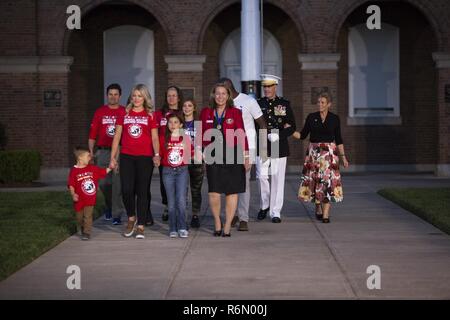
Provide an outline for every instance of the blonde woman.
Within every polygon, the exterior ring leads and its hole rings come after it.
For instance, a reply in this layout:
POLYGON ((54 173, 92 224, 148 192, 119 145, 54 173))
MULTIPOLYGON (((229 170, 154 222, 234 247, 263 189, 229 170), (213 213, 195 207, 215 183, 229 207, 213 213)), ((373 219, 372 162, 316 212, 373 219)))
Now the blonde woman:
POLYGON ((339 164, 341 160, 345 169, 350 165, 345 155, 343 141, 341 135, 339 116, 329 111, 332 104, 331 94, 325 93, 319 94, 318 103, 319 111, 308 115, 306 119, 304 127, 297 137, 303 140, 310 134, 310 142, 305 159, 298 196, 299 200, 307 202, 314 202, 316 206, 316 218, 324 223, 330 223, 329 215, 332 202, 341 202, 343 199, 343 194, 341 178, 339 170, 339 164))
POLYGON ((120 157, 121 182, 123 202, 126 208, 128 219, 128 223, 125 231, 123 235, 129 237, 136 233, 136 239, 144 239, 144 227, 150 199, 149 191, 154 164, 157 168, 160 164, 158 130, 153 114, 153 108, 149 91, 145 85, 139 84, 133 88, 130 95, 131 99, 126 108, 126 114, 122 117, 118 118, 116 124, 116 131, 113 142, 110 163, 110 167, 114 169, 118 167, 116 158, 119 148, 119 142, 121 142, 120 157))

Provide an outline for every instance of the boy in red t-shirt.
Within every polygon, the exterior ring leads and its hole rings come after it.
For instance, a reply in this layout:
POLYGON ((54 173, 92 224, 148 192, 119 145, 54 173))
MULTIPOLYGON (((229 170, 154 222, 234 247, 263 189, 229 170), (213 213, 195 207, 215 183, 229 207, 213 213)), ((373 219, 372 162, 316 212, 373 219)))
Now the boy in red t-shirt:
POLYGON ((77 226, 78 233, 81 233, 82 239, 85 240, 89 240, 91 232, 93 220, 93 210, 95 205, 98 186, 98 181, 106 176, 111 170, 110 168, 101 168, 97 166, 89 164, 92 158, 89 149, 78 147, 74 149, 74 154, 77 161, 76 165, 71 168, 68 180, 68 186, 74 203, 74 207, 76 212, 77 226))

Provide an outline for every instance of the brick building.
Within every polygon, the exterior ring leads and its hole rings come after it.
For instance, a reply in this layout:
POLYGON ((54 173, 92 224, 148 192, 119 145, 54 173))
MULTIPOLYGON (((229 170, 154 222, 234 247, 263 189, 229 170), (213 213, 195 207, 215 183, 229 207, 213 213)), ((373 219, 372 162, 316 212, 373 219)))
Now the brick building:
MULTIPOLYGON (((87 143, 89 123, 95 109, 104 102, 104 87, 118 76, 133 82, 146 82, 151 89, 156 106, 161 105, 166 87, 170 84, 178 85, 195 97, 201 106, 207 103, 210 87, 219 76, 227 76, 239 81, 240 68, 239 51, 241 2, 233 0, 190 1, 170 0, 16 0, 2 0, 0 6, 3 18, 0 22, 0 122, 7 126, 8 149, 36 148, 43 156, 43 175, 60 172, 72 163, 70 150, 76 145, 87 143), (66 25, 68 17, 67 8, 74 4, 81 8, 81 30, 69 30, 66 25)), ((339 114, 347 153, 354 171, 433 171, 440 175, 450 176, 450 2, 446 0, 405 0, 401 1, 325 0, 269 0, 263 2, 264 54, 264 70, 282 77, 281 94, 289 99, 294 109, 298 127, 302 126, 307 114, 316 110, 314 99, 316 93, 327 89, 335 97, 332 111, 339 114), (381 8, 382 30, 368 30, 365 25, 368 18, 367 7, 374 4, 381 8)), ((307 142, 291 140, 292 155, 287 163, 296 171, 302 161, 307 142)))

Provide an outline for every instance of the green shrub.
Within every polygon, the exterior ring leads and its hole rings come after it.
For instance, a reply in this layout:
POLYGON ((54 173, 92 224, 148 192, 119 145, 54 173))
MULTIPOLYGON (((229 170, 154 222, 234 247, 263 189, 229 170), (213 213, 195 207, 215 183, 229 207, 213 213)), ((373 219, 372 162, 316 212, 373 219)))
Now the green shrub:
POLYGON ((4 150, 5 148, 7 143, 7 139, 5 126, 1 123, 0 124, 0 150, 4 150))
POLYGON ((26 182, 31 182, 39 178, 41 159, 39 152, 32 150, 25 150, 21 151, 0 151, 0 183, 26 182))

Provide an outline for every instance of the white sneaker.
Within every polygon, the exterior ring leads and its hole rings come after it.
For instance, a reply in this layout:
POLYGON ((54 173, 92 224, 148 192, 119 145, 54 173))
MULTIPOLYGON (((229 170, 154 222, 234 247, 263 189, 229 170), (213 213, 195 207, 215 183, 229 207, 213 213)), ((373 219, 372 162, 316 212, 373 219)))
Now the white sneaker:
POLYGON ((186 230, 184 229, 180 229, 182 230, 179 230, 179 236, 182 238, 187 238, 189 234, 190 233, 186 230))
POLYGON ((144 230, 140 228, 137 228, 136 230, 136 234, 135 238, 138 239, 145 239, 144 230))
POLYGON ((178 233, 175 231, 171 232, 169 234, 170 239, 171 238, 177 238, 178 237, 178 233))

